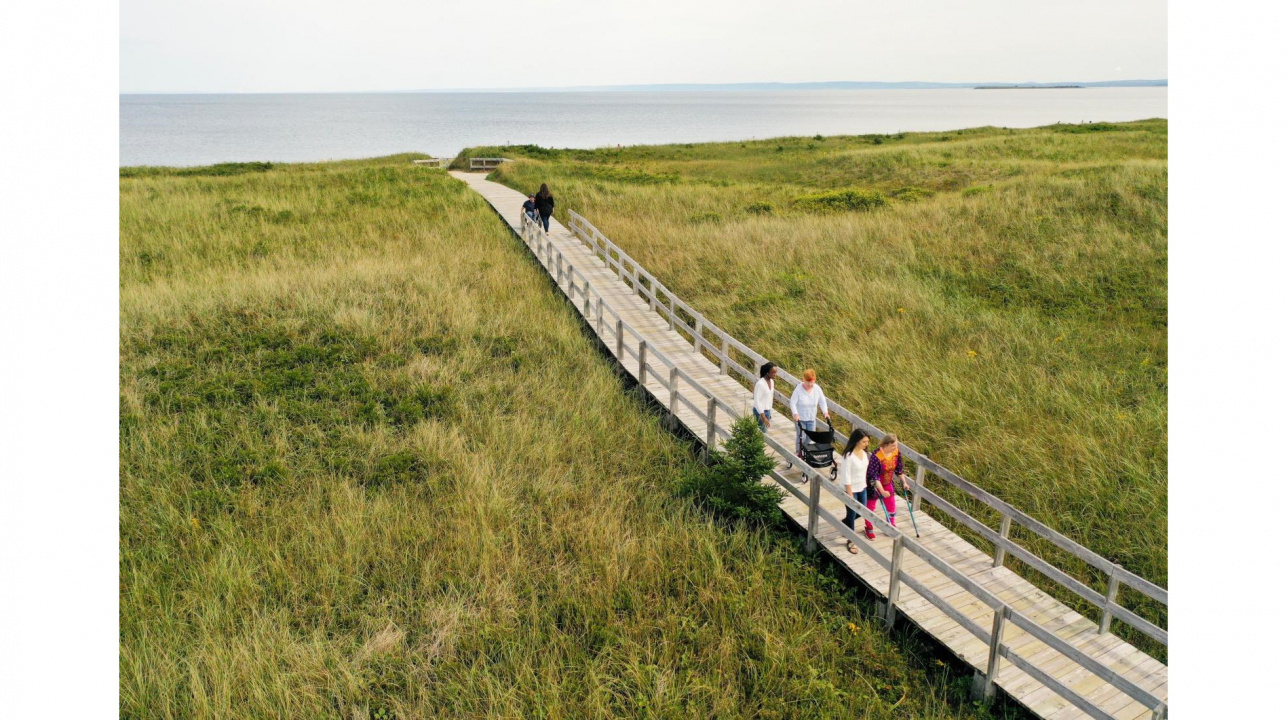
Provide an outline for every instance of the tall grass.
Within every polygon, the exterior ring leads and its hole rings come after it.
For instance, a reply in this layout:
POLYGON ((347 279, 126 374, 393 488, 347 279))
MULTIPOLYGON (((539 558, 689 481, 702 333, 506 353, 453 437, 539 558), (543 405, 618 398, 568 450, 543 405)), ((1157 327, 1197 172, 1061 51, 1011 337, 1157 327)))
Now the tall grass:
MULTIPOLYGON (((561 212, 575 208, 705 315, 788 369, 816 368, 827 393, 981 486, 1123 566, 1165 586, 1167 579, 1167 303, 1167 122, 1153 121, 1015 130, 983 128, 950 132, 562 151, 502 150, 518 160, 497 170, 493 177, 517 189, 550 183, 561 212)), ((1016 535, 1103 591, 1104 575, 1018 531, 1016 535)), ((1165 625, 1166 610, 1125 591, 1123 602, 1165 625)), ((978 517, 999 523, 995 513, 957 494, 946 494, 978 517)), ((1163 649, 1118 623, 1114 629, 1165 658, 1163 649)), ((1098 613, 1066 592, 1059 595, 1093 618, 1098 613)), ((461 157, 503 151, 475 148, 461 157)))
POLYGON ((695 472, 693 452, 629 394, 540 270, 480 199, 441 172, 412 166, 408 155, 368 161, 187 170, 125 169, 121 175, 120 540, 120 713, 127 718, 321 717, 345 718, 512 717, 969 717, 988 714, 964 702, 964 679, 909 639, 890 639, 866 605, 777 535, 720 522, 676 496, 680 479, 695 472))

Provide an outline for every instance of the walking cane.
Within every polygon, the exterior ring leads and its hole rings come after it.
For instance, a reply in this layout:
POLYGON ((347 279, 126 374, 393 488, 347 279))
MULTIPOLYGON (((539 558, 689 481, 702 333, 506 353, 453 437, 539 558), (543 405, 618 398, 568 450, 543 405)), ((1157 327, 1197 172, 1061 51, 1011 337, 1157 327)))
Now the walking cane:
MULTIPOLYGON (((894 526, 896 511, 892 513, 887 510, 882 499, 878 495, 876 503, 878 507, 882 512, 887 522, 891 527, 894 526)), ((890 530, 882 527, 882 532, 887 536, 893 536, 890 530)))
MULTIPOLYGON (((873 486, 868 486, 867 491, 868 497, 875 496, 875 502, 877 507, 886 521, 890 526, 894 526, 895 513, 892 513, 887 510, 878 490, 873 486)), ((890 529, 881 526, 881 532, 888 537, 892 537, 892 533, 890 529)))
POLYGON ((920 539, 919 531, 915 519, 914 511, 911 500, 906 489, 904 487, 903 492, 907 505, 909 513, 911 519, 916 533, 916 537, 920 539))

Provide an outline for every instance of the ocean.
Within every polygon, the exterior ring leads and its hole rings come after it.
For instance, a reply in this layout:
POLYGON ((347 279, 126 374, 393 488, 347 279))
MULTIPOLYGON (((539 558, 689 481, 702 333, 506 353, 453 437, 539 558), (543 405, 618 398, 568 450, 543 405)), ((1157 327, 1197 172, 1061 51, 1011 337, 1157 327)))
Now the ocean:
POLYGON ((966 89, 623 92, 580 92, 120 95, 120 165, 187 166, 236 161, 286 162, 360 158, 414 151, 447 158, 470 146, 514 144, 585 148, 622 145, 745 140, 794 135, 833 135, 948 130, 988 125, 1019 128, 1059 123, 1120 121, 1168 116, 1166 87, 981 90, 966 89))

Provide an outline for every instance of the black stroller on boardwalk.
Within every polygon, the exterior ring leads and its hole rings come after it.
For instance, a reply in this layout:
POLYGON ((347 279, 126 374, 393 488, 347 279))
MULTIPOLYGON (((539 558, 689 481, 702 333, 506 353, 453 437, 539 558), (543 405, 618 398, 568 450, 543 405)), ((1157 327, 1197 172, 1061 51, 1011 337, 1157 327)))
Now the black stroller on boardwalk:
MULTIPOLYGON (((807 430, 797 423, 798 432, 801 433, 799 456, 805 463, 814 468, 822 468, 831 467, 833 480, 836 474, 836 469, 834 465, 834 446, 835 432, 828 419, 826 430, 807 430)), ((802 474, 802 483, 806 478, 802 474)))

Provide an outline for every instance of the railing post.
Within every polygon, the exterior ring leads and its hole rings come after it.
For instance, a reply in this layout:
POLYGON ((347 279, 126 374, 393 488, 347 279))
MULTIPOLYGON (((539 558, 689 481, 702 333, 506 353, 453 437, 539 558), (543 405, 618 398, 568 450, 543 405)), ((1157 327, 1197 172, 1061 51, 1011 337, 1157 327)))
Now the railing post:
POLYGON ((974 699, 990 700, 994 698, 996 689, 995 680, 999 668, 1000 650, 1005 624, 1010 612, 1009 606, 1002 606, 1001 610, 994 611, 994 620, 992 634, 990 639, 988 661, 986 673, 980 673, 976 670, 972 692, 974 699))
POLYGON ((720 361, 720 375, 727 375, 729 359, 728 355, 729 349, 729 345, 727 335, 722 340, 722 347, 720 361))
POLYGON ((912 501, 911 508, 913 512, 920 510, 921 498, 920 488, 923 487, 926 474, 924 467, 918 466, 915 475, 915 482, 916 488, 912 496, 912 501))
POLYGON ((557 269, 556 284, 561 290, 563 281, 563 256, 560 254, 556 256, 556 265, 557 269))
POLYGON ((677 428, 679 423, 677 414, 679 369, 676 367, 672 367, 670 372, 669 381, 669 411, 671 418, 672 426, 677 428))
POLYGON ((1110 575, 1108 582, 1107 591, 1105 597, 1105 603, 1102 609, 1099 631, 1100 635, 1108 632, 1111 626, 1112 614, 1110 607, 1115 601, 1119 585, 1119 580, 1115 569, 1110 575))
MULTIPOLYGON (((1008 515, 1003 515, 1000 528, 1000 537, 1008 539, 1011 526, 1011 517, 1008 515)), ((1001 567, 1004 561, 1006 553, 1004 546, 998 544, 995 551, 993 567, 1001 567)))
MULTIPOLYGON (((669 329, 673 332, 675 328, 675 313, 674 298, 672 297, 668 299, 669 329)), ((655 292, 655 286, 654 288, 654 294, 655 292)))
POLYGON ((591 305, 590 300, 590 285, 588 279, 587 279, 583 287, 584 304, 583 305, 583 314, 588 321, 590 314, 590 309, 591 305))
POLYGON ((1152 720, 1165 720, 1167 717, 1167 706, 1165 702, 1160 702, 1153 710, 1151 716, 1152 720))
POLYGON ((887 596, 887 602, 885 614, 885 625, 887 629, 892 629, 895 623, 897 614, 896 604, 901 586, 901 562, 903 551, 904 536, 900 533, 894 540, 892 548, 890 577, 887 596))
POLYGON ((602 297, 598 297, 597 301, 596 316, 596 335, 602 336, 603 332, 603 301, 602 297))
POLYGON ((641 389, 646 383, 646 359, 647 345, 646 341, 641 340, 638 349, 639 360, 638 373, 638 379, 641 389))
POLYGON ((616 353, 618 360, 624 368, 623 328, 623 320, 619 318, 616 323, 616 353))
POLYGON ((817 547, 816 538, 820 497, 819 473, 811 473, 810 478, 810 486, 806 549, 808 553, 813 553, 817 547))
POLYGON ((700 341, 702 337, 703 329, 703 320, 698 319, 695 326, 695 332, 693 340, 694 351, 700 353, 701 349, 700 341))
POLYGON ((707 414, 706 445, 704 449, 704 456, 708 459, 716 441, 716 422, 717 402, 716 398, 713 394, 708 400, 707 405, 707 414))
POLYGON ((620 251, 618 251, 618 256, 617 260, 618 264, 618 273, 619 281, 624 282, 624 263, 622 260, 620 251))

